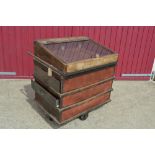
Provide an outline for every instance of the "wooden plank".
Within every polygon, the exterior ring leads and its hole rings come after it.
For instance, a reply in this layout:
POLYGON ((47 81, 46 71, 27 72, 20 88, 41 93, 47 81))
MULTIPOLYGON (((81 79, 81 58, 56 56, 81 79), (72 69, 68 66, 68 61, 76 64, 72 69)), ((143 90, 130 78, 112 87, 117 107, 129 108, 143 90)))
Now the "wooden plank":
POLYGON ((69 95, 63 97, 62 102, 63 107, 74 104, 81 101, 89 98, 98 94, 102 92, 105 92, 111 89, 112 87, 112 80, 108 81, 99 85, 94 86, 79 92, 69 95))
POLYGON ((57 108, 59 106, 60 102, 60 100, 53 95, 51 94, 47 91, 38 83, 32 80, 31 83, 31 85, 34 90, 37 94, 43 98, 44 98, 45 101, 51 105, 51 107, 57 108))
POLYGON ((51 88, 60 93, 61 93, 60 88, 60 80, 56 79, 58 78, 54 76, 56 76, 54 73, 52 77, 49 77, 47 74, 47 70, 44 70, 37 65, 35 65, 34 70, 34 75, 35 79, 36 79, 42 82, 45 87, 47 87, 51 88))
POLYGON ((76 106, 67 110, 63 111, 61 115, 61 120, 62 122, 71 118, 77 115, 78 114, 83 113, 81 112, 87 111, 92 108, 96 106, 101 104, 106 101, 110 98, 110 93, 106 93, 108 94, 104 94, 99 97, 96 98, 92 100, 78 106, 76 106))
POLYGON ((108 55, 103 57, 88 59, 82 61, 78 61, 71 63, 67 64, 66 70, 64 71, 68 72, 72 72, 80 70, 89 68, 98 66, 114 62, 117 62, 118 56, 117 54, 110 54, 112 55, 108 55))
POLYGON ((49 50, 41 45, 37 44, 33 45, 35 46, 35 54, 36 56, 50 64, 51 64, 62 71, 66 71, 66 64, 65 64, 61 61, 59 60, 49 52, 49 50))
POLYGON ((54 118, 58 121, 60 121, 59 117, 60 117, 59 111, 55 108, 52 106, 51 107, 51 103, 45 101, 45 100, 42 96, 37 93, 35 93, 35 100, 39 102, 37 103, 43 108, 45 112, 50 114, 50 115, 54 116, 54 118))
POLYGON ((80 76, 65 80, 64 83, 63 92, 71 91, 71 90, 86 86, 97 82, 103 80, 107 79, 108 78, 113 77, 114 71, 114 67, 111 67, 101 70, 85 74, 80 76))

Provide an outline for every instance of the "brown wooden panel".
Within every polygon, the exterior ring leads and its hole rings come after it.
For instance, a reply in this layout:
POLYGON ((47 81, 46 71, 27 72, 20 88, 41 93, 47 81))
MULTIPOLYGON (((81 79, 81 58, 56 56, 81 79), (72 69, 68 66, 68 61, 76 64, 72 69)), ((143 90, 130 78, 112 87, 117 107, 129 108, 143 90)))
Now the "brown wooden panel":
MULTIPOLYGON (((58 39, 60 42, 58 43, 54 41, 54 43, 51 43, 50 39, 45 41, 35 41, 35 54, 36 56, 54 66, 60 70, 64 72, 73 72, 90 68, 111 63, 113 63, 117 62, 118 55, 109 49, 95 42, 90 39, 89 40, 75 41, 77 42, 68 41, 68 39, 72 41, 72 38, 60 38, 62 39, 58 39), (61 43, 62 42, 59 40, 67 40, 67 43, 66 41, 61 43), (71 47, 73 48, 68 48, 68 47, 72 43, 71 47), (87 43, 87 46, 85 46, 85 43, 87 43)), ((74 41, 76 39, 74 38, 73 38, 74 41)))
POLYGON ((36 93, 35 94, 35 100, 38 101, 39 105, 46 111, 53 116, 59 121, 60 121, 59 116, 60 116, 58 110, 57 110, 52 106, 50 105, 53 103, 49 103, 45 101, 43 97, 36 93))
POLYGON ((62 101, 62 105, 63 107, 68 106, 72 104, 76 103, 89 98, 102 92, 105 92, 109 90, 110 88, 111 90, 112 84, 112 80, 108 81, 99 85, 91 87, 92 88, 86 89, 77 93, 73 94, 63 97, 62 101))
POLYGON ((62 71, 65 71, 66 69, 66 64, 64 64, 64 63, 61 59, 61 61, 50 53, 48 49, 45 47, 43 49, 42 45, 40 45, 36 43, 34 46, 35 48, 35 56, 36 56, 48 63, 54 66, 62 71))
MULTIPOLYGON (((55 76, 54 75, 50 77, 48 76, 47 71, 46 71, 39 67, 40 66, 35 65, 34 68, 34 76, 36 80, 41 81, 44 86, 47 87, 52 88, 58 92, 60 92, 60 85, 61 85, 59 80, 55 78, 55 76)), ((47 68, 45 69, 47 70, 47 68)))
POLYGON ((60 103, 60 102, 59 98, 55 97, 54 95, 50 93, 39 84, 39 83, 32 80, 31 83, 31 85, 35 92, 44 98, 45 101, 51 104, 51 106, 56 107, 58 107, 60 103))
POLYGON ((113 54, 107 55, 103 57, 99 57, 97 53, 96 56, 96 58, 94 58, 83 60, 77 61, 67 64, 66 71, 67 72, 73 72, 81 70, 86 69, 93 67, 98 67, 96 66, 104 65, 117 62, 118 56, 117 54, 113 54))
POLYGON ((109 99, 110 97, 110 93, 105 93, 107 94, 104 94, 92 100, 80 105, 74 107, 69 109, 62 112, 61 116, 61 120, 62 122, 71 118, 79 114, 80 113, 85 112, 83 111, 88 111, 90 109, 103 103, 109 99))
POLYGON ((104 80, 113 76, 114 72, 114 67, 108 67, 110 68, 105 68, 105 69, 93 72, 86 74, 80 76, 65 80, 64 83, 63 93, 64 92, 65 92, 75 89, 89 85, 95 83, 99 81, 104 80))

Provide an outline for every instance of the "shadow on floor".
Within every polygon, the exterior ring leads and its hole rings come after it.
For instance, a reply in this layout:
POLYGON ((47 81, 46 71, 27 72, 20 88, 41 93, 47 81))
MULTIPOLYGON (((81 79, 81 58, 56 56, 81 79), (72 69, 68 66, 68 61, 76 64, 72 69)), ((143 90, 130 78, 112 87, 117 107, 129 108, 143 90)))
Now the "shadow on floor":
POLYGON ((20 89, 21 93, 25 95, 27 97, 26 101, 27 99, 27 101, 36 112, 49 124, 52 128, 57 129, 61 127, 53 121, 51 121, 47 115, 48 114, 45 114, 41 108, 40 108, 38 104, 37 106, 37 101, 35 101, 35 94, 30 84, 29 85, 25 85, 24 88, 25 89, 20 89))

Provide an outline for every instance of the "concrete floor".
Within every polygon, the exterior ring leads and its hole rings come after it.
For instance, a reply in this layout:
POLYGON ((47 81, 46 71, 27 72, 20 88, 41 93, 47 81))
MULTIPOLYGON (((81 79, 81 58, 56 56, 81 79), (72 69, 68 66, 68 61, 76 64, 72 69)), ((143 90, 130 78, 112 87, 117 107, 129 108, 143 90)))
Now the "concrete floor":
POLYGON ((113 101, 109 103, 94 111, 90 113, 88 119, 84 121, 80 121, 78 118, 73 121, 60 127, 54 123, 48 120, 42 111, 38 106, 34 100, 34 93, 32 89, 30 84, 30 80, 0 80, 0 128, 67 128, 71 129, 80 128, 114 128, 155 128, 155 84, 148 81, 114 81, 113 86, 114 90, 111 97, 113 101))

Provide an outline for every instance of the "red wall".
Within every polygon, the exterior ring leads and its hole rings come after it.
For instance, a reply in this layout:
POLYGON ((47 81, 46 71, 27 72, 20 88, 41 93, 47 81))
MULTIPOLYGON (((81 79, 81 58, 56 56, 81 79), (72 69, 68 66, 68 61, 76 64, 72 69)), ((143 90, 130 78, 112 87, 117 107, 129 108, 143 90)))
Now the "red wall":
POLYGON ((0 78, 28 78, 32 77, 33 71, 33 65, 32 58, 25 53, 28 51, 33 51, 33 40, 41 38, 49 38, 60 37, 77 36, 81 35, 88 36, 100 43, 110 48, 119 53, 119 59, 118 64, 116 70, 116 78, 119 79, 140 79, 138 80, 149 79, 145 77, 129 78, 121 77, 121 73, 137 73, 141 74, 146 73, 150 73, 155 55, 155 27, 134 26, 130 27, 114 26, 93 26, 87 27, 89 26, 75 27, 71 26, 67 27, 62 26, 60 27, 55 26, 45 27, 39 26, 32 27, 24 26, 26 27, 15 26, 7 27, 3 26, 5 27, 0 27, 0 72, 16 72, 17 76, 0 76, 0 78))

